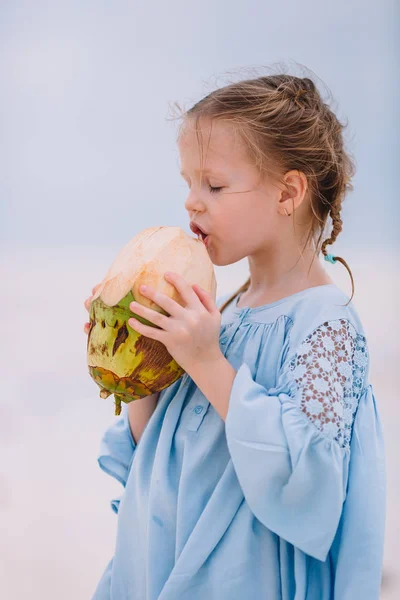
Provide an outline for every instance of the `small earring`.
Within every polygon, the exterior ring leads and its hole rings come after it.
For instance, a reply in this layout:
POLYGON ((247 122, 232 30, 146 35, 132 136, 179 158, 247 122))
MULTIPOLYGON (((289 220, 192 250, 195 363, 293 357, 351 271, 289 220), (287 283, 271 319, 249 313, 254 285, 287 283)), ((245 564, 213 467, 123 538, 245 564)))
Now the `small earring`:
POLYGON ((288 212, 286 208, 284 208, 284 210, 286 214, 286 216, 290 217, 291 216, 288 212))

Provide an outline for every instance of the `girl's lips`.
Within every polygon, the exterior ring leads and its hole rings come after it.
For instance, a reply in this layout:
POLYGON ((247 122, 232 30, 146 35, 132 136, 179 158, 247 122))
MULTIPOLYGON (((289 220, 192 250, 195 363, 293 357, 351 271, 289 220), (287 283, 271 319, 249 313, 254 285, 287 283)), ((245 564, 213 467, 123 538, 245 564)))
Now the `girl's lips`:
POLYGON ((193 233, 198 237, 198 239, 204 243, 206 247, 208 247, 210 234, 205 233, 195 222, 190 222, 190 228, 193 233))
POLYGON ((203 239, 207 234, 198 224, 193 221, 191 222, 190 223, 190 227, 191 231, 197 235, 201 234, 203 239))
POLYGON ((198 236, 199 241, 200 241, 207 247, 208 247, 210 235, 204 235, 199 233, 198 236))

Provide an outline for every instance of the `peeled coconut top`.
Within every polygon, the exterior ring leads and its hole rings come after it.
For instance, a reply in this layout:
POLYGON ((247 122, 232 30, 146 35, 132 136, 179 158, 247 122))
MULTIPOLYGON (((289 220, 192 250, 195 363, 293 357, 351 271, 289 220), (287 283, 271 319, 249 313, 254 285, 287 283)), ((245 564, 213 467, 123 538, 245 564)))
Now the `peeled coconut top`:
POLYGON ((180 274, 190 286, 196 283, 212 294, 214 302, 216 298, 216 280, 213 266, 204 243, 200 239, 190 236, 179 227, 169 226, 145 228, 123 247, 112 264, 105 277, 92 298, 93 303, 99 296, 106 305, 111 307, 116 305, 131 291, 136 301, 155 310, 161 311, 160 307, 140 293, 139 289, 141 285, 145 284, 170 297, 184 307, 185 303, 173 285, 165 280, 164 275, 167 270, 180 274))

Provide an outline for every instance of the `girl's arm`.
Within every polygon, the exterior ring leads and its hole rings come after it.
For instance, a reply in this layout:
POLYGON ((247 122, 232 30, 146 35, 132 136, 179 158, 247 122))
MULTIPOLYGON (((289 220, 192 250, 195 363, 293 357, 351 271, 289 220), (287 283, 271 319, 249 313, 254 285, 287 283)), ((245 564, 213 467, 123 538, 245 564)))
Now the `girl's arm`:
POLYGON ((219 357, 204 364, 198 362, 190 371, 190 377, 225 422, 226 420, 233 385, 237 372, 221 352, 219 357))
POLYGON ((136 445, 137 445, 146 426, 156 407, 159 397, 160 391, 149 396, 132 401, 127 405, 129 422, 132 435, 136 445))
MULTIPOLYGON (((216 358, 215 367, 195 368, 190 372, 190 376, 225 422, 226 442, 238 480, 250 510, 265 527, 305 553, 321 561, 325 561, 338 531, 335 549, 338 543, 347 545, 343 561, 347 564, 352 560, 360 565, 360 555, 368 567, 362 574, 373 568, 373 560, 379 565, 383 548, 384 488, 384 451, 382 431, 372 389, 368 382, 369 361, 366 340, 346 318, 321 322, 307 331, 298 331, 287 337, 283 361, 276 378, 276 387, 265 387, 256 380, 256 373, 261 380, 263 364, 268 368, 268 349, 260 349, 259 367, 255 366, 254 352, 250 351, 237 370, 216 358), (343 527, 345 542, 340 541, 341 532, 338 528, 346 500, 346 511, 343 527), (352 455, 351 482, 348 481, 350 454, 352 455)), ((345 594, 337 596, 343 598, 367 597, 362 594, 345 594)))

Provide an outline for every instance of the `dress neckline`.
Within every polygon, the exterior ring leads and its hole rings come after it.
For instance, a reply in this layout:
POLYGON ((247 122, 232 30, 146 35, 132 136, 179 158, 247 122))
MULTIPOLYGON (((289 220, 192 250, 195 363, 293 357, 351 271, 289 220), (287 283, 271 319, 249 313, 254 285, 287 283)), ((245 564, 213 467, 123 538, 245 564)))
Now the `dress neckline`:
POLYGON ((316 286, 312 286, 290 295, 277 300, 271 303, 269 303, 255 307, 244 306, 240 307, 237 306, 239 300, 244 292, 241 292, 236 298, 234 302, 234 312, 239 313, 246 311, 251 313, 259 311, 268 309, 290 300, 296 297, 299 297, 311 291, 316 289, 327 288, 333 287, 340 291, 341 291, 335 283, 331 284, 325 284, 316 286))

